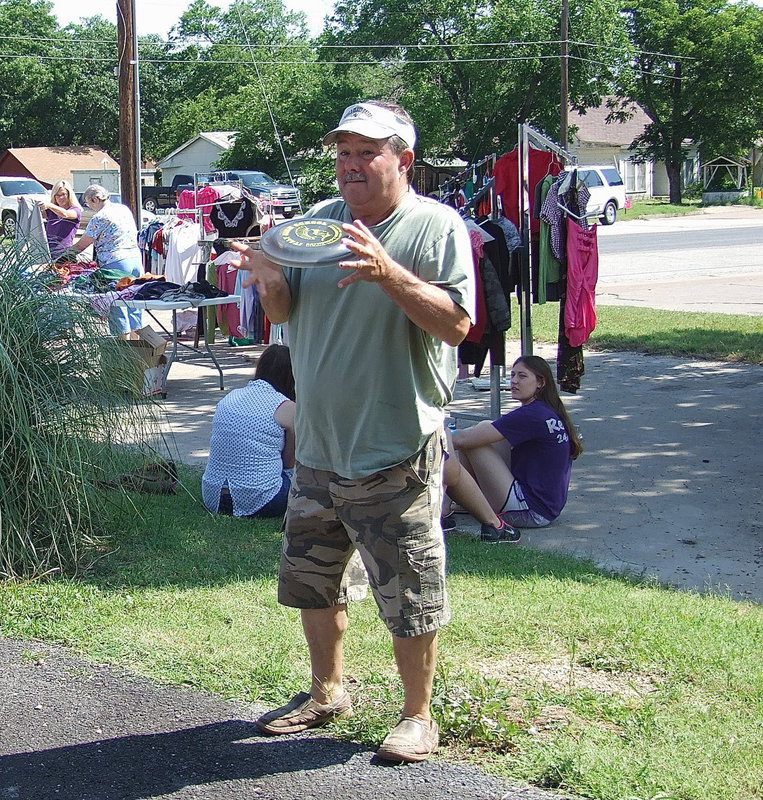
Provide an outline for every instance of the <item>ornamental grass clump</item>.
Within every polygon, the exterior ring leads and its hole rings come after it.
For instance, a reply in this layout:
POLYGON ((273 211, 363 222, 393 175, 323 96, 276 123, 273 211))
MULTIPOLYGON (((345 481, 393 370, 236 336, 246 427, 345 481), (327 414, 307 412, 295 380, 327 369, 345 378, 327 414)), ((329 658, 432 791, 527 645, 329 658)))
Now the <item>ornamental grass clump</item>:
POLYGON ((123 491, 101 488, 122 471, 139 464, 153 435, 152 405, 143 401, 138 388, 138 363, 130 347, 108 335, 107 327, 82 299, 60 293, 60 278, 53 270, 32 270, 12 247, 0 252, 0 507, 0 579, 31 577, 59 571, 72 574, 91 560, 130 499, 123 491))

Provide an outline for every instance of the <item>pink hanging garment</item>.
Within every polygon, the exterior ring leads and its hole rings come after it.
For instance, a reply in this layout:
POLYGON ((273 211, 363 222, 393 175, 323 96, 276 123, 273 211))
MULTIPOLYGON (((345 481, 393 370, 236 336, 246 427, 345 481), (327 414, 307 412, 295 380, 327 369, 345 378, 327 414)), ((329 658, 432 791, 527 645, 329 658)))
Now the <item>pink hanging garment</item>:
POLYGON ((574 220, 568 217, 566 221, 567 231, 567 294, 565 306, 565 333, 571 346, 576 347, 585 343, 597 325, 595 295, 598 272, 597 226, 593 225, 587 232, 574 220))
MULTIPOLYGON (((214 260, 218 284, 219 288, 231 295, 236 294, 238 272, 237 268, 230 266, 230 262, 239 258, 239 254, 233 251, 223 253, 214 260)), ((234 303, 227 303, 217 306, 216 310, 217 322, 222 331, 227 331, 229 336, 238 337, 247 335, 240 332, 240 307, 234 303)))

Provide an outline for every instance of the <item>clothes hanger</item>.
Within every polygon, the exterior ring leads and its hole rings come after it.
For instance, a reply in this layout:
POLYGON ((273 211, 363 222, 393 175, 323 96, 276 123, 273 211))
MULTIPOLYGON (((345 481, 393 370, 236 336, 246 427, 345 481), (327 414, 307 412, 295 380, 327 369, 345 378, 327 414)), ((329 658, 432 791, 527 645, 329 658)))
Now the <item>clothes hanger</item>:
POLYGON ((580 216, 574 213, 568 208, 560 202, 557 201, 557 206, 567 215, 579 221, 587 220, 587 215, 580 216))

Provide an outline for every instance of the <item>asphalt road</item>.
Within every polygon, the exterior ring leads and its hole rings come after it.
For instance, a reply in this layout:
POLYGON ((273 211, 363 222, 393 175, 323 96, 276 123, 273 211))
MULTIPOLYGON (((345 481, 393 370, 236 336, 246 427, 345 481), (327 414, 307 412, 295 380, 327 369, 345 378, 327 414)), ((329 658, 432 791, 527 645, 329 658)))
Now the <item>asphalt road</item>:
POLYGON ((599 283, 612 283, 626 281, 686 279, 747 274, 763 274, 763 210, 733 207, 713 209, 706 213, 688 216, 646 220, 618 221, 614 226, 598 228, 599 254, 599 283))

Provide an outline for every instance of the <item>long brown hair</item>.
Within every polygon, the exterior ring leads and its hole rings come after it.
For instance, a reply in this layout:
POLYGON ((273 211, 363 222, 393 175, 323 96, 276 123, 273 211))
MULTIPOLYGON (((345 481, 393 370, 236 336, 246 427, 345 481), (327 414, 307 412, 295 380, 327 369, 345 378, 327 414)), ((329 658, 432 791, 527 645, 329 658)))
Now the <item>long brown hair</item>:
POLYGON ((533 355, 526 355, 518 358, 513 365, 522 364, 542 382, 542 386, 536 391, 536 399, 541 400, 553 408, 564 424, 571 442, 571 451, 573 460, 583 453, 583 445, 576 427, 572 422, 560 396, 549 364, 543 358, 533 355))

